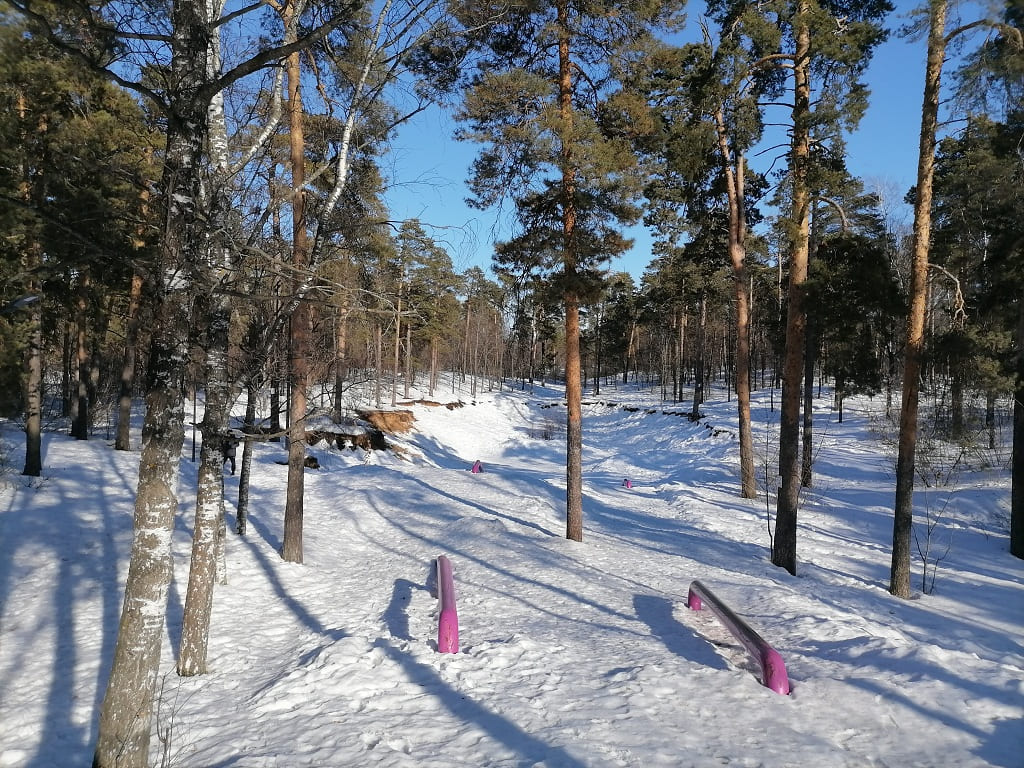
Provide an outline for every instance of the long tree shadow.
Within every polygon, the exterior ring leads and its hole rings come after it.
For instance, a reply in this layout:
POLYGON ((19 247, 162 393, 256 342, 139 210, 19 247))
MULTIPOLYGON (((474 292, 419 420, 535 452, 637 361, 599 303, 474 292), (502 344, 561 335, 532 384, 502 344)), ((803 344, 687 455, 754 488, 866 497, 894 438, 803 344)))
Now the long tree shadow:
MULTIPOLYGON (((53 643, 40 646, 31 641, 15 646, 6 644, 0 690, 14 690, 21 686, 22 660, 51 646, 50 679, 35 752, 24 765, 29 768, 67 764, 69 759, 87 761, 95 735, 98 708, 102 698, 117 632, 121 591, 118 565, 130 539, 131 518, 117 508, 122 488, 129 489, 128 456, 87 463, 98 471, 88 473, 71 463, 44 475, 57 496, 33 493, 30 485, 15 490, 11 497, 12 506, 3 513, 6 522, 16 513, 18 537, 0 534, 0 618, 18 610, 19 588, 24 589, 23 575, 28 575, 30 584, 35 566, 19 576, 29 563, 38 563, 42 573, 53 574, 44 587, 32 595, 39 621, 37 632, 53 631, 53 643), (96 674, 92 716, 83 720, 74 694, 84 672, 95 661, 96 674), (83 605, 82 592, 95 595, 95 613, 83 605), (48 557, 28 560, 20 553, 45 551, 48 557)), ((75 443, 76 450, 81 454, 107 452, 101 444, 75 443)), ((43 443, 48 453, 62 442, 62 436, 44 432, 43 443)))
POLYGON ((548 537, 556 536, 554 532, 533 521, 528 520, 521 516, 511 514, 491 506, 487 506, 473 500, 458 496, 429 483, 419 478, 411 476, 407 478, 420 485, 429 491, 446 499, 454 505, 463 505, 477 510, 487 515, 501 518, 520 526, 533 529, 548 537))
MULTIPOLYGON (((429 544, 435 548, 446 549, 462 559, 473 562, 498 576, 507 578, 517 583, 540 587, 552 596, 571 599, 574 604, 586 606, 608 616, 627 619, 631 616, 579 593, 562 584, 554 584, 542 581, 529 574, 515 571, 513 563, 501 564, 485 559, 454 542, 434 534, 419 531, 392 518, 390 524, 409 538, 416 539, 429 544)), ((532 545, 538 540, 517 532, 507 531, 509 549, 513 549, 524 541, 532 545)), ((577 565, 569 560, 561 552, 553 551, 547 554, 553 558, 558 558, 568 569, 577 565)), ((551 608, 538 604, 533 606, 538 611, 546 614, 551 612, 551 608)))
POLYGON ((440 677, 434 668, 417 662, 411 655, 402 652, 386 640, 380 638, 373 645, 383 650, 386 655, 402 667, 410 680, 415 680, 456 718, 463 722, 475 724, 496 741, 521 755, 523 764, 528 765, 536 764, 558 766, 562 768, 585 768, 585 763, 573 756, 562 747, 549 744, 522 729, 519 725, 500 715, 490 711, 464 693, 454 689, 440 677))
MULTIPOLYGON (((249 548, 255 559, 261 566, 271 586, 283 605, 287 606, 300 621, 311 630, 332 640, 338 640, 348 636, 348 633, 341 629, 328 627, 304 605, 287 591, 265 550, 259 546, 247 536, 239 536, 235 535, 234 540, 242 542, 249 548)), ((251 528, 267 543, 271 542, 269 531, 264 523, 253 517, 249 517, 248 522, 251 528)))
POLYGON ((975 752, 984 760, 986 765, 996 768, 1015 768, 1020 765, 1021 753, 1020 745, 1024 743, 1024 720, 1017 718, 1012 718, 997 721, 994 725, 994 733, 984 740, 975 752))
POLYGON ((725 670, 729 667, 714 650, 709 642, 695 633, 691 628, 678 621, 673 614, 674 602, 662 596, 646 594, 636 594, 634 598, 634 605, 638 618, 650 628, 652 635, 658 638, 669 651, 682 658, 705 667, 725 670))

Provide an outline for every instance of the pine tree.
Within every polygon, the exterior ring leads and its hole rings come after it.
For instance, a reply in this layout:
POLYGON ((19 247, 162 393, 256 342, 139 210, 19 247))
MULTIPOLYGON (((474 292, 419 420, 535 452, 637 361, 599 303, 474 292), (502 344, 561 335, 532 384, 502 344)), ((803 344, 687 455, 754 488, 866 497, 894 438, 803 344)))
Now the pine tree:
MULTIPOLYGON (((918 174, 914 202, 913 255, 904 358, 903 391, 900 421, 889 592, 898 597, 910 598, 911 537, 913 520, 913 497, 921 373, 924 350, 925 312, 932 227, 933 186, 942 74, 947 44, 974 29, 1000 27, 998 20, 980 19, 951 29, 947 28, 948 0, 930 0, 922 12, 927 20, 928 39, 919 148, 918 174)), ((1021 31, 1002 26, 1010 36, 1019 49, 1021 31)))
MULTIPOLYGON (((3 247, 12 263, 22 267, 6 284, 35 299, 10 317, 26 319, 17 349, 26 353, 26 475, 41 473, 40 436, 43 394, 42 368, 49 341, 43 325, 53 328, 72 307, 76 346, 75 371, 81 384, 74 401, 78 409, 71 433, 82 439, 88 438, 89 406, 96 393, 90 388, 95 352, 110 321, 108 307, 125 288, 130 273, 124 267, 133 261, 145 265, 150 253, 130 232, 143 225, 139 186, 147 178, 146 145, 150 139, 139 110, 126 94, 74 62, 20 24, 5 26, 0 41, 3 69, 0 94, 7 118, 2 125, 3 165, 0 175, 2 218, 10 221, 3 247), (60 279, 67 273, 78 276, 66 283, 60 279)), ((4 303, 20 298, 11 294, 4 303)))
MULTIPOLYGON (((281 556, 285 561, 303 563, 303 508, 306 443, 307 392, 309 381, 308 361, 312 318, 311 307, 303 287, 311 268, 311 248, 306 210, 304 117, 303 113, 300 54, 297 50, 286 60, 289 132, 289 165, 291 184, 290 201, 292 225, 292 291, 296 305, 290 320, 288 346, 288 368, 290 399, 288 442, 288 476, 281 556)), ((282 15, 286 43, 298 39, 301 4, 290 0, 283 5, 282 15)))
MULTIPOLYGON (((996 26, 998 34, 991 37, 971 55, 958 73, 958 93, 974 108, 986 111, 997 124, 990 155, 1002 164, 1002 173, 997 174, 995 207, 1002 212, 996 238, 990 243, 986 286, 992 292, 978 303, 995 309, 1008 308, 1008 322, 1016 347, 1016 360, 1009 355, 997 369, 985 364, 982 369, 986 387, 998 377, 1009 375, 1013 397, 1013 437, 1010 550, 1013 555, 1024 559, 1024 302, 1020 298, 1019 286, 1024 282, 1024 234, 1021 230, 1024 213, 1020 211, 1020 189, 1024 174, 1024 164, 1019 151, 1024 133, 1024 112, 1020 107, 1024 94, 1024 4, 1008 3, 996 26), (1015 304, 1017 315, 1015 322, 1011 313, 1015 304)), ((991 390, 987 396, 986 419, 990 425, 994 422, 991 390)), ((1001 344, 988 341, 978 345, 990 350, 997 349, 1001 344)), ((989 426, 990 443, 994 443, 993 427, 989 426)), ((990 332, 983 335, 989 339, 998 335, 990 332)))
POLYGON ((454 270, 449 254, 428 235, 418 221, 403 223, 403 230, 408 236, 415 251, 415 257, 410 277, 410 300, 415 313, 415 338, 427 345, 429 362, 428 391, 432 398, 438 383, 441 354, 452 345, 454 329, 459 312, 459 304, 455 294, 460 290, 463 282, 454 270))
POLYGON ((838 232, 827 236, 817 248, 808 279, 808 298, 818 310, 815 315, 819 343, 827 352, 822 362, 823 371, 834 380, 835 404, 842 422, 842 400, 848 395, 862 393, 873 395, 881 390, 883 362, 881 353, 893 318, 900 317, 904 311, 903 300, 892 269, 885 241, 862 234, 838 232))
MULTIPOLYGON (((465 126, 460 136, 487 145, 474 164, 471 188, 477 205, 487 207, 510 195, 514 200, 522 232, 505 248, 540 262, 558 286, 564 313, 567 443, 566 536, 579 542, 583 535, 582 482, 582 374, 580 358, 580 307, 598 292, 597 267, 608 257, 623 250, 627 242, 614 227, 635 221, 636 166, 626 141, 602 133, 596 108, 608 95, 608 59, 630 55, 651 26, 675 17, 676 4, 653 3, 640 7, 589 1, 556 0, 509 8, 481 37, 482 47, 459 116, 465 126)), ((474 8, 467 4, 462 15, 465 26, 472 26, 474 8)))
POLYGON ((766 99, 778 101, 784 92, 791 94, 788 178, 790 187, 785 226, 788 275, 785 346, 782 370, 782 402, 780 412, 779 467, 781 479, 771 562, 795 575, 797 520, 801 471, 799 459, 801 391, 807 318, 805 297, 810 243, 810 218, 815 158, 837 126, 854 126, 865 108, 865 88, 860 81, 874 47, 885 38, 879 22, 893 8, 887 0, 864 2, 772 1, 752 4, 727 0, 713 0, 708 3, 709 14, 723 30, 744 37, 749 67, 766 99))
POLYGON ((724 199, 728 210, 726 254, 732 269, 735 316, 735 383, 740 444, 740 495, 748 499, 756 496, 752 431, 750 417, 750 284, 747 266, 748 226, 758 218, 747 199, 750 188, 756 196, 761 180, 749 173, 746 152, 761 136, 762 127, 752 75, 737 38, 726 34, 716 46, 709 28, 704 28, 704 42, 676 48, 661 45, 638 61, 627 90, 620 96, 624 112, 636 112, 629 104, 638 92, 646 94, 647 106, 654 119, 653 131, 638 138, 652 161, 654 177, 647 189, 651 209, 648 217, 669 244, 683 233, 679 220, 693 208, 696 219, 711 203, 710 196, 724 199))

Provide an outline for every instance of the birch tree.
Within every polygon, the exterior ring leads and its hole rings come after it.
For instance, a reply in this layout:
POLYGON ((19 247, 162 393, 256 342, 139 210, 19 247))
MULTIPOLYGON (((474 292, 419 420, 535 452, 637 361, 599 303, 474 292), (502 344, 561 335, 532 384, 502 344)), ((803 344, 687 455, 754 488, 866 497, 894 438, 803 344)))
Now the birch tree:
POLYGON ((74 24, 60 24, 49 5, 28 0, 13 0, 9 3, 29 21, 37 32, 84 65, 148 99, 166 118, 166 139, 160 193, 164 214, 154 286, 154 328, 149 360, 145 418, 134 524, 135 532, 113 662, 102 706, 94 767, 143 768, 148 762, 151 721, 172 565, 170 543, 177 503, 178 468, 184 435, 184 398, 181 390, 189 342, 191 293, 196 285, 205 285, 204 261, 206 230, 200 205, 203 198, 203 148, 208 140, 208 112, 214 93, 323 37, 345 18, 344 10, 326 14, 304 39, 285 45, 269 44, 219 77, 213 77, 206 63, 212 28, 223 20, 211 18, 206 3, 181 0, 170 5, 168 17, 153 16, 148 6, 118 7, 123 13, 115 18, 102 15, 108 7, 83 8, 74 24), (142 70, 162 73, 157 84, 141 78, 142 70), (110 49, 116 42, 121 57, 116 68, 111 65, 110 49))
MULTIPOLYGON (((228 359, 231 307, 230 296, 235 277, 229 244, 230 223, 228 217, 231 205, 228 142, 223 90, 212 94, 207 110, 209 124, 202 204, 208 224, 202 256, 206 278, 195 303, 196 325, 202 342, 205 391, 204 415, 199 427, 202 434, 190 565, 177 667, 178 675, 188 676, 205 673, 214 586, 219 564, 223 560, 225 540, 223 463, 228 431, 229 412, 232 396, 229 378, 228 359)), ((206 60, 208 80, 213 81, 221 74, 222 64, 219 26, 211 29, 206 60)), ((224 10, 225 0, 207 0, 208 19, 220 19, 224 10)))

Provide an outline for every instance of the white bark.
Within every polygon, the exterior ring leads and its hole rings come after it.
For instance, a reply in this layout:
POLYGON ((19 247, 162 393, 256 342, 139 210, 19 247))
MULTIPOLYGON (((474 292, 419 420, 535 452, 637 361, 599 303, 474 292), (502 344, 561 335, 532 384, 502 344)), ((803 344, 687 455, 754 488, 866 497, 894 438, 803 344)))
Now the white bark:
MULTIPOLYGON (((185 676, 205 673, 214 584, 227 578, 225 573, 218 574, 218 564, 224 562, 225 531, 222 470, 230 402, 228 371, 228 337, 231 307, 226 288, 233 281, 227 237, 227 214, 229 207, 228 145, 223 93, 216 93, 207 110, 209 125, 207 144, 210 170, 204 192, 204 212, 211 230, 206 232, 206 249, 200 298, 197 302, 197 326, 206 329, 205 385, 206 403, 201 429, 203 440, 200 459, 192 552, 178 661, 178 673, 185 676)), ((221 65, 219 28, 213 27, 207 58, 207 77, 211 82, 219 76, 221 65)), ((208 19, 219 18, 223 10, 223 0, 207 0, 208 19)))

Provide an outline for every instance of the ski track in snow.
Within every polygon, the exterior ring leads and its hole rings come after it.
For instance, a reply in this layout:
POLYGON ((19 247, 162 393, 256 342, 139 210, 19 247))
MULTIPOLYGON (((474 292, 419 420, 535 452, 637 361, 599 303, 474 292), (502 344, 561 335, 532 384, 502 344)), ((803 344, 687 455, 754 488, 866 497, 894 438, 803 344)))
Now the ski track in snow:
MULTIPOLYGON (((207 676, 183 679, 173 673, 187 575, 195 473, 185 454, 161 693, 161 728, 173 723, 170 765, 199 767, 398 766, 588 766, 1023 767, 1024 570, 980 511, 1007 493, 1009 484, 980 483, 963 494, 965 514, 943 527, 956 541, 939 570, 936 594, 901 602, 886 593, 891 527, 892 466, 870 441, 866 400, 849 405, 844 425, 821 421, 815 485, 802 500, 796 579, 770 565, 764 500, 739 500, 732 403, 708 403, 698 424, 625 389, 584 407, 584 544, 564 540, 564 451, 557 430, 564 413, 558 391, 486 393, 454 410, 415 405, 415 432, 396 438, 411 460, 313 448, 324 469, 306 474, 304 565, 279 559, 286 472, 278 445, 257 444, 248 536, 228 535, 228 585, 216 587, 207 676), (794 687, 791 696, 778 696, 759 684, 757 666, 710 612, 686 608, 688 584, 698 577, 781 652, 794 687), (460 653, 439 655, 433 560, 442 553, 454 564, 460 626, 460 653), (467 471, 478 458, 485 472, 467 471)), ((0 492, 0 768, 88 765, 113 646, 130 545, 137 453, 116 453, 101 439, 82 442, 47 434, 45 477, 34 483, 8 475, 0 492)), ((16 434, 4 429, 12 465, 18 460, 16 434)), ((227 477, 227 500, 235 499, 238 477, 227 477)))

